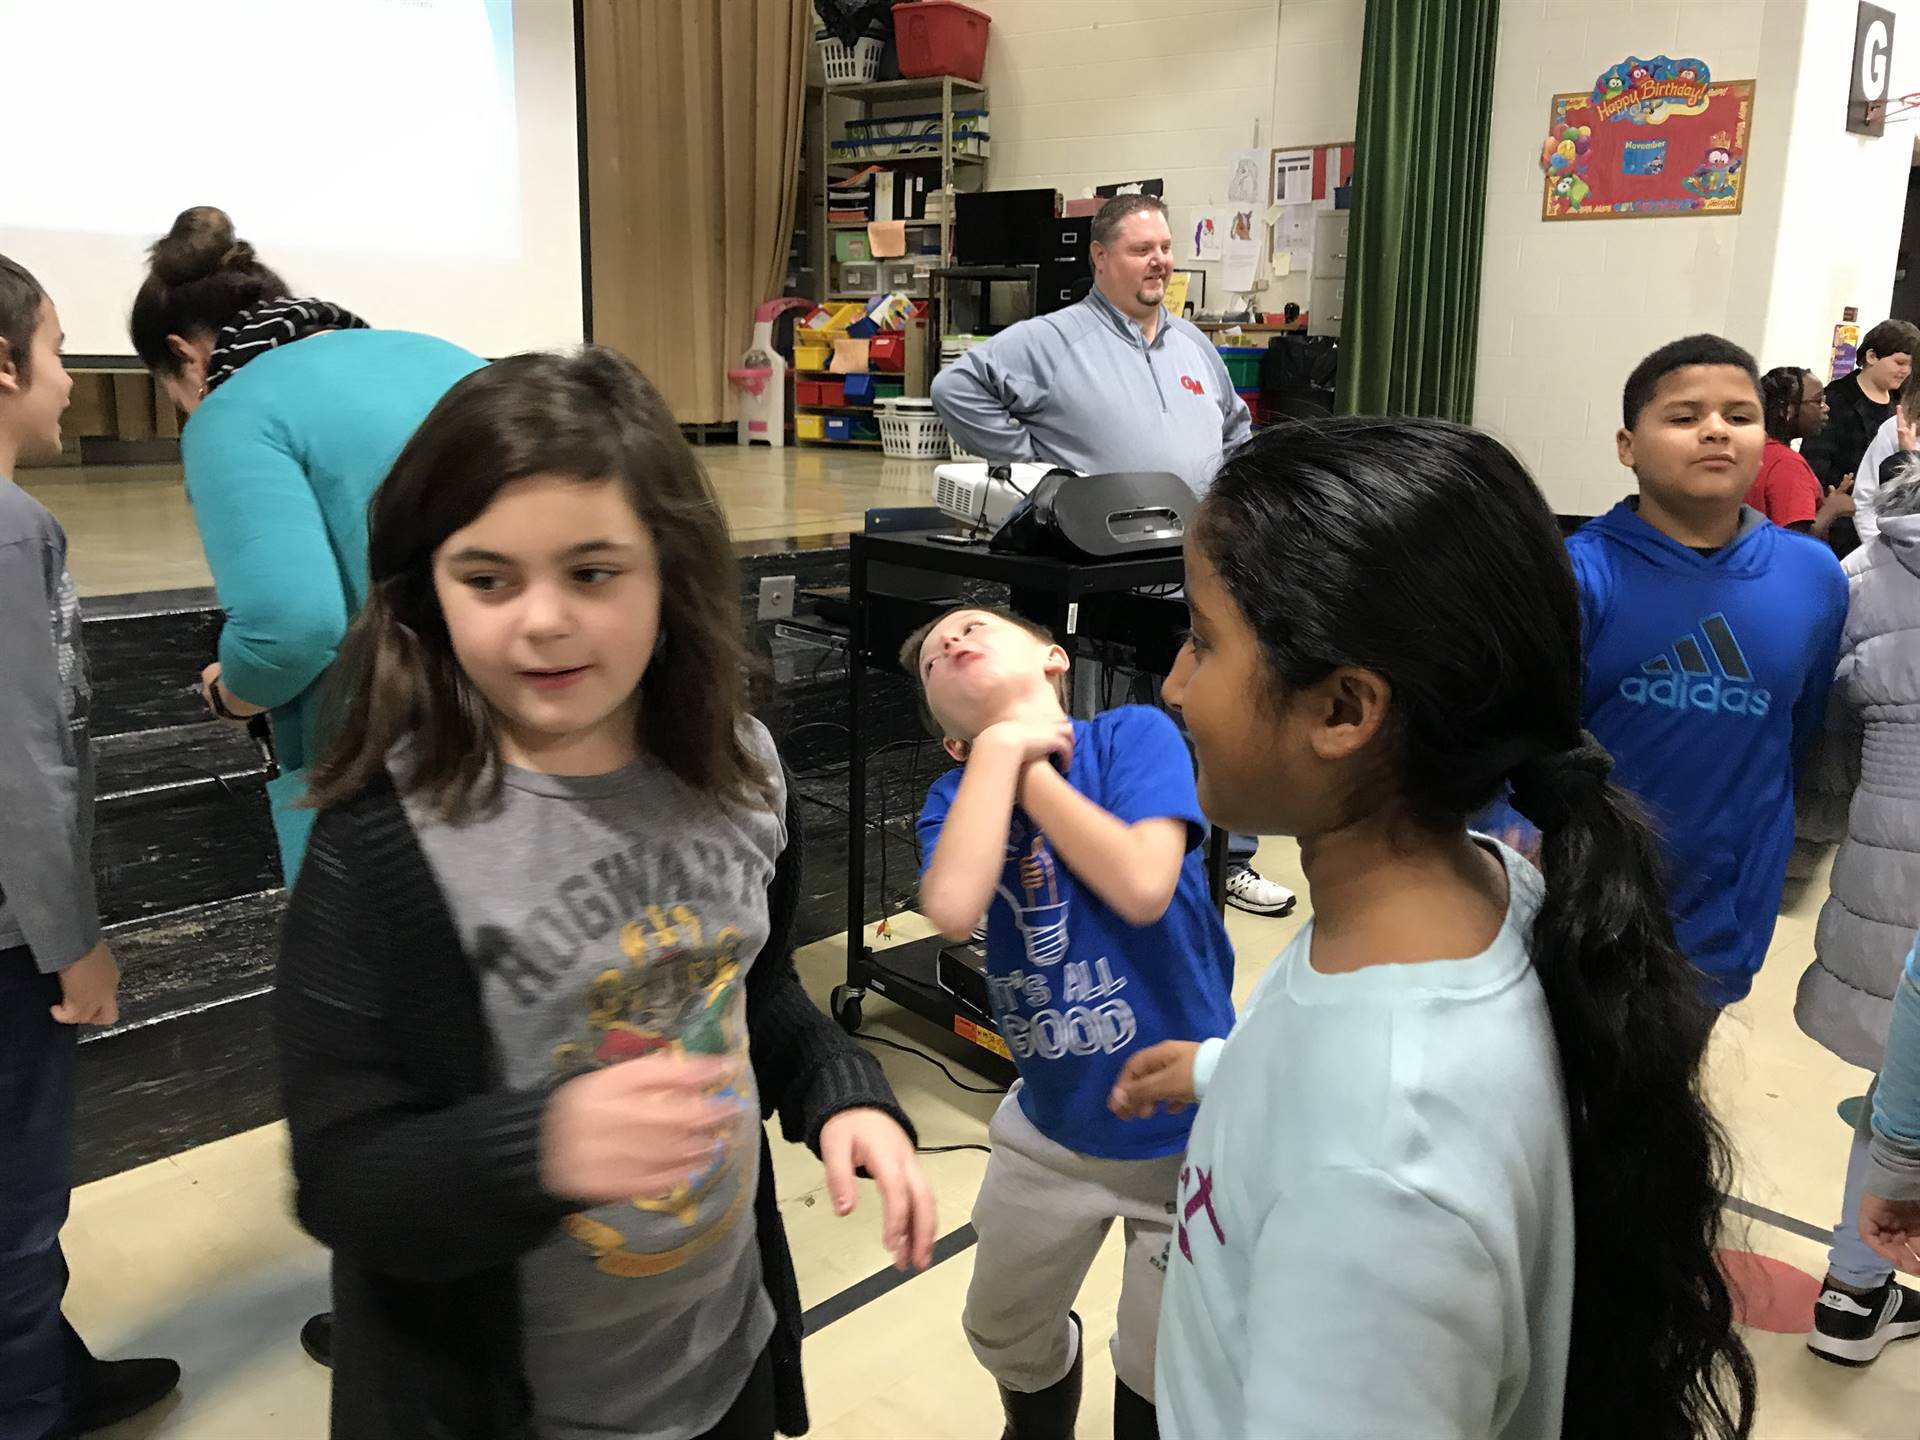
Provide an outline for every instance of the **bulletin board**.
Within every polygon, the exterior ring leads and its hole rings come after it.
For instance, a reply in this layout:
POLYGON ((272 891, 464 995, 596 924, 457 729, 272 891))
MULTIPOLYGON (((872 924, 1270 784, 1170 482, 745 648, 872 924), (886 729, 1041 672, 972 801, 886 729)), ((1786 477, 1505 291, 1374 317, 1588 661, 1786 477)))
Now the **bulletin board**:
POLYGON ((1554 95, 1548 137, 1542 149, 1544 221, 1657 218, 1742 212, 1755 88, 1753 80, 1714 81, 1703 61, 1662 56, 1646 60, 1632 56, 1602 74, 1592 90, 1554 95))

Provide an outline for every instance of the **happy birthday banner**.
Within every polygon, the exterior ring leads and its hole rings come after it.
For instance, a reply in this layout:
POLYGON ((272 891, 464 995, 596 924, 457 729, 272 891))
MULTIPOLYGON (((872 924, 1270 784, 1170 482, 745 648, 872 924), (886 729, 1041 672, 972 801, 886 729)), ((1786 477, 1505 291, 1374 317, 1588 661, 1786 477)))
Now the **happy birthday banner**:
POLYGON ((1752 80, 1714 81, 1704 61, 1657 56, 1646 60, 1633 55, 1599 75, 1592 90, 1553 96, 1549 135, 1539 157, 1545 173, 1542 218, 1549 221, 1740 213, 1742 206, 1755 85, 1752 80))

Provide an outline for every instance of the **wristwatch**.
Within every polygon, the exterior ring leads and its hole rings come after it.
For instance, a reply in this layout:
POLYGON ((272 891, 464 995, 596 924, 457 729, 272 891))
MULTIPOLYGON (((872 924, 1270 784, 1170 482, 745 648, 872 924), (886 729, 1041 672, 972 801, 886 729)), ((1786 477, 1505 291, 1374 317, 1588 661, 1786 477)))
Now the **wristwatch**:
POLYGON ((208 703, 216 716, 228 721, 239 722, 246 718, 232 712, 225 702, 220 682, 217 676, 206 688, 208 703))

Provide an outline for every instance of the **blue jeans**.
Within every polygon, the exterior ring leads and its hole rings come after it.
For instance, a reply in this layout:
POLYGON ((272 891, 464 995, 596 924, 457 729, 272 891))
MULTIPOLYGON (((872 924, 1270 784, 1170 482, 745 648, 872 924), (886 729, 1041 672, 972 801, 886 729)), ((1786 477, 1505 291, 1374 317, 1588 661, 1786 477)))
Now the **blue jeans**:
POLYGON ((58 977, 39 974, 27 949, 0 950, 0 1440, 42 1440, 65 1432, 64 1382, 70 1354, 85 1350, 60 1315, 68 1274, 58 1235, 67 1217, 72 1173, 73 1083, 76 1028, 56 1022, 49 1012, 62 996, 58 977))
POLYGON ((1863 1102, 1849 1155, 1844 1188, 1842 1217, 1834 1229, 1828 1267, 1832 1277, 1857 1288, 1875 1289, 1893 1275, 1893 1268, 1864 1242, 1858 1228, 1859 1213, 1867 1176, 1872 1128, 1873 1103, 1879 1082, 1877 1076, 1863 1102))

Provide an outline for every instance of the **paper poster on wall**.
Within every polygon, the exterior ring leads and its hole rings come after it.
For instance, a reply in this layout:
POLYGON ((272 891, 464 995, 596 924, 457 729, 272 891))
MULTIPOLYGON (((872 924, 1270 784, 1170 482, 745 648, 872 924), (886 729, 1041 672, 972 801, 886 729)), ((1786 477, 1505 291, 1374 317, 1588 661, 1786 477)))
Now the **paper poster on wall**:
POLYGON ((1234 207, 1249 207, 1261 203, 1265 183, 1263 169, 1267 153, 1258 149, 1243 149, 1231 152, 1229 166, 1228 200, 1234 207))
POLYGON ((1222 285, 1229 293, 1243 294, 1252 290, 1255 282, 1260 252, 1260 242, 1254 238, 1253 211, 1237 212, 1222 245, 1223 256, 1222 285))
POLYGON ((1354 145, 1350 142, 1277 148, 1270 152, 1271 181, 1267 198, 1271 204, 1309 204, 1319 210, 1345 209, 1349 200, 1354 172, 1354 145))
POLYGON ((1185 314, 1185 308, 1188 302, 1191 277, 1192 272, 1174 269, 1167 278, 1162 302, 1170 313, 1177 316, 1185 314))
POLYGON ((1178 213, 1174 227, 1176 243, 1181 259, 1188 261, 1218 261, 1221 257, 1222 214, 1214 208, 1189 208, 1178 213))
POLYGON ((1144 194, 1159 198, 1164 195, 1164 179, 1152 179, 1110 183, 1097 186, 1095 192, 1099 197, 1110 198, 1121 195, 1144 194))
POLYGON ((1291 272, 1309 272, 1312 266, 1316 209, 1310 202, 1278 206, 1279 214, 1273 228, 1273 257, 1276 264, 1284 258, 1291 272))
POLYGON ((1270 193, 1273 204, 1305 203, 1311 200, 1313 183, 1313 153, 1311 149, 1277 150, 1272 151, 1272 182, 1270 193))
POLYGON ((1633 55, 1599 75, 1592 90, 1554 95, 1548 135, 1539 158, 1544 173, 1542 219, 1549 221, 1740 213, 1744 202, 1746 151, 1752 121, 1754 81, 1714 81, 1705 61, 1661 55, 1646 60, 1633 55))

